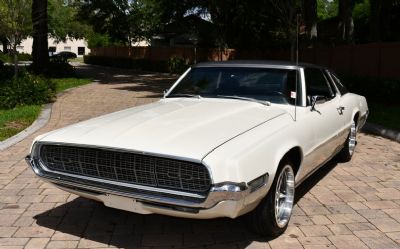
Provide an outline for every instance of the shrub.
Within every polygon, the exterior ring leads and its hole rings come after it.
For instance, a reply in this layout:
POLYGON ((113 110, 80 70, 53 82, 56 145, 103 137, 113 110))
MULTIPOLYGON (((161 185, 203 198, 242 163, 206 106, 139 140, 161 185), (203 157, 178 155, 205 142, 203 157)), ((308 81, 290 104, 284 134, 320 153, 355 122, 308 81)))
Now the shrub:
POLYGON ((12 66, 7 66, 3 64, 0 61, 0 86, 5 82, 13 77, 14 73, 14 67, 12 66))
POLYGON ((18 53, 17 58, 18 56, 18 61, 32 61, 32 55, 27 53, 18 53))
POLYGON ((61 78, 75 76, 75 69, 72 65, 67 62, 50 62, 47 69, 49 71, 45 72, 45 74, 46 76, 54 78, 61 78))
POLYGON ((24 71, 21 71, 18 77, 7 81, 0 86, 0 108, 12 108, 16 106, 23 105, 29 105, 42 104, 47 103, 53 100, 55 96, 55 84, 49 80, 45 78, 39 76, 33 75, 24 71))
POLYGON ((351 75, 342 75, 341 79, 345 82, 344 83, 349 90, 350 91, 364 96, 370 101, 388 104, 400 104, 400 100, 398 96, 400 96, 400 80, 386 79, 382 79, 374 77, 359 76, 351 75))
POLYGON ((183 57, 177 56, 172 56, 168 61, 168 69, 169 73, 174 74, 182 74, 188 67, 188 65, 183 57))
MULTIPOLYGON (((0 61, 4 62, 3 63, 7 62, 9 63, 13 63, 14 61, 13 55, 11 54, 5 54, 1 52, 0 53, 0 61)), ((26 53, 18 53, 17 55, 18 61, 32 61, 32 56, 30 54, 26 53)))

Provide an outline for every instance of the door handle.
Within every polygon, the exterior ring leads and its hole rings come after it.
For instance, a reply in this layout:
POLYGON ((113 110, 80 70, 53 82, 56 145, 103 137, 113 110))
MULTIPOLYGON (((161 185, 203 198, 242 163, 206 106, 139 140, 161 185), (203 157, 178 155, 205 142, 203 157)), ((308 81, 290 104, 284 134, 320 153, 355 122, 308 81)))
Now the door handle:
POLYGON ((341 106, 340 105, 337 109, 340 115, 342 115, 344 110, 345 110, 345 107, 341 106))

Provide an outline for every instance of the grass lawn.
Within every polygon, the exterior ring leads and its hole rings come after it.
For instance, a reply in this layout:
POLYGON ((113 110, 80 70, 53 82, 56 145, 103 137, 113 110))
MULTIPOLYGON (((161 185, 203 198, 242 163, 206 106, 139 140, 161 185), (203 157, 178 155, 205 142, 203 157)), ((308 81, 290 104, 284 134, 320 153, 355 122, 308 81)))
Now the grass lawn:
POLYGON ((56 92, 59 93, 67 89, 83 85, 90 83, 93 80, 86 78, 52 78, 54 79, 50 79, 56 84, 56 92))
POLYGON ((84 62, 83 57, 78 57, 76 58, 67 60, 70 62, 78 62, 83 63, 84 62))
POLYGON ((400 131, 400 106, 392 105, 388 105, 373 103, 368 103, 370 112, 367 122, 369 122, 381 125, 388 128, 394 129, 400 131))
POLYGON ((32 124, 39 114, 41 110, 41 105, 29 105, 27 106, 18 106, 13 109, 5 110, 0 110, 0 142, 14 135, 23 130, 31 124, 32 124))
MULTIPOLYGON (((19 106, 12 109, 4 110, 0 109, 0 142, 18 133, 26 128, 32 124, 36 119, 40 113, 41 109, 41 105, 30 105, 26 106, 19 106)), ((58 78, 56 79, 51 79, 56 85, 56 92, 58 93, 70 88, 90 83, 92 79, 82 78, 58 78)))

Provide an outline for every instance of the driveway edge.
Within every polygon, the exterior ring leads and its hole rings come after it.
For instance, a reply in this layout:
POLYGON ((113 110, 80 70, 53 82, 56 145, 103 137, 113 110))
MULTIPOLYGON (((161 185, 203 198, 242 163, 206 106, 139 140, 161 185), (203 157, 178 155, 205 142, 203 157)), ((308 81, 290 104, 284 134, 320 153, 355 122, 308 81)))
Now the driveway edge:
POLYGON ((1 142, 0 143, 0 151, 4 150, 13 145, 21 141, 41 128, 45 125, 46 125, 50 118, 53 103, 49 103, 44 105, 38 118, 28 127, 22 131, 11 137, 1 142))
POLYGON ((383 126, 367 122, 364 126, 363 125, 362 131, 368 134, 378 135, 379 136, 395 141, 400 143, 400 131, 395 130, 384 127, 383 126))

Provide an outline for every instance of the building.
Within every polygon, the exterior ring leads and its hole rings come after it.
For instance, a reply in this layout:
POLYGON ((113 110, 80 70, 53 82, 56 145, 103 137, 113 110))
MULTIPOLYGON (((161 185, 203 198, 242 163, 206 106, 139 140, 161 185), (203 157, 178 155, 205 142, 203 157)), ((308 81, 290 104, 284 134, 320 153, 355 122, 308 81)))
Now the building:
MULTIPOLYGON (((75 53, 79 57, 81 57, 90 53, 90 49, 88 48, 87 43, 85 40, 81 39, 68 39, 64 42, 61 41, 59 42, 52 38, 49 38, 48 41, 49 52, 52 53, 59 53, 57 52, 67 51, 75 53)), ((32 50, 33 38, 28 37, 30 38, 24 39, 18 47, 17 45, 17 51, 21 53, 25 53, 32 54, 32 50)))

